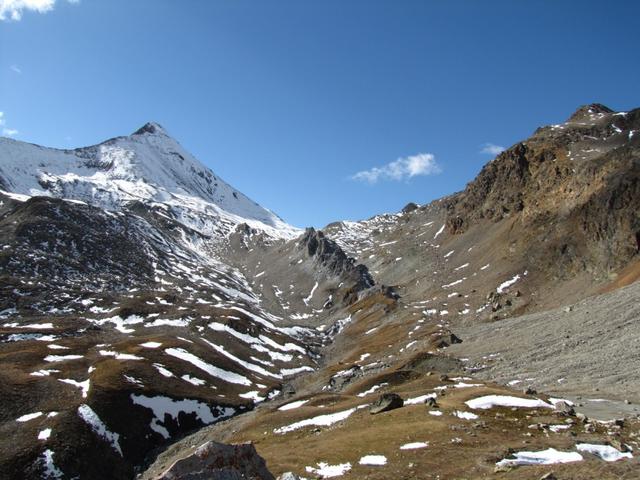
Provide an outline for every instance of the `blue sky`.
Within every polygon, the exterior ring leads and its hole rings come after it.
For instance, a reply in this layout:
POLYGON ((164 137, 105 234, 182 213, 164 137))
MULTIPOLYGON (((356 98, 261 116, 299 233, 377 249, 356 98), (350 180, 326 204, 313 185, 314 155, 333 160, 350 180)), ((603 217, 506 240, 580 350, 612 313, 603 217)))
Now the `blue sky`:
POLYGON ((24 9, 20 20, 12 20, 9 9, 0 23, 0 122, 5 135, 32 142, 62 148, 94 144, 109 137, 130 133, 149 120, 160 122, 185 147, 221 177, 292 224, 322 226, 334 220, 366 218, 377 213, 397 211, 410 201, 423 203, 462 189, 494 155, 482 152, 488 144, 507 147, 531 134, 538 125, 562 122, 582 103, 600 102, 620 111, 639 106, 640 1, 567 1, 291 0, 12 0, 41 7, 42 12, 24 9))

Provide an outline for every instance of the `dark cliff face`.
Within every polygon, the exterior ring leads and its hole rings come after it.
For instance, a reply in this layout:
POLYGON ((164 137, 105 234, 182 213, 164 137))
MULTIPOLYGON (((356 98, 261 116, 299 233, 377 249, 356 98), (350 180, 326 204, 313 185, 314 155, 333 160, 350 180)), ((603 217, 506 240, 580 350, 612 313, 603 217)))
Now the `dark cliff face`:
POLYGON ((355 291, 360 291, 373 286, 374 282, 366 266, 360 264, 356 264, 354 258, 348 257, 336 242, 326 237, 322 231, 317 231, 312 228, 308 228, 298 242, 299 247, 307 250, 308 255, 315 259, 316 264, 321 269, 332 275, 347 278, 355 283, 354 287, 355 291))
POLYGON ((458 234, 484 222, 495 222, 508 218, 516 219, 516 227, 523 230, 522 235, 531 239, 530 249, 533 255, 540 254, 535 242, 541 240, 559 250, 546 257, 550 260, 562 256, 566 267, 572 269, 591 268, 602 271, 623 266, 638 252, 638 238, 640 234, 640 218, 637 207, 640 202, 640 132, 640 109, 625 113, 614 113, 608 108, 598 104, 583 106, 563 124, 539 128, 532 137, 506 150, 485 166, 474 181, 468 184, 464 191, 450 198, 446 203, 448 228, 451 233, 458 234), (530 235, 538 227, 545 230, 543 237, 530 235))

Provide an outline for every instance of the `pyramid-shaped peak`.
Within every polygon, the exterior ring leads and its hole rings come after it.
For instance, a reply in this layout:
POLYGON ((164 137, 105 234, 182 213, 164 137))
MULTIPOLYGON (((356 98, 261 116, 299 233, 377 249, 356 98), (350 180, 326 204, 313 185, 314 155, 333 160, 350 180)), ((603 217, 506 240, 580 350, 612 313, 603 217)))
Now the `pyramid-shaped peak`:
POLYGON ((584 105, 578 108, 571 116, 568 121, 575 121, 588 119, 592 119, 595 117, 599 117, 605 114, 613 113, 613 110, 606 106, 602 104, 598 103, 591 103, 593 104, 584 105))
POLYGON ((155 122, 147 122, 146 124, 134 132, 132 135, 163 135, 168 136, 167 132, 159 123, 155 122))

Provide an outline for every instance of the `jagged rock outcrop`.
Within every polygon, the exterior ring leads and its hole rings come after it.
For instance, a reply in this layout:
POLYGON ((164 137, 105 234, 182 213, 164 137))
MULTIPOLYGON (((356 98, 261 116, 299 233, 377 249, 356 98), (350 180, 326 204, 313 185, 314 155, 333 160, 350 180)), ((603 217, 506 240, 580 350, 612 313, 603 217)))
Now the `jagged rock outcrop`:
POLYGON ((353 289, 357 292, 374 286, 374 281, 366 266, 356 263, 354 259, 346 255, 342 248, 334 241, 326 237, 322 231, 318 231, 313 228, 308 228, 298 241, 298 247, 307 251, 308 255, 314 259, 318 268, 335 276, 342 276, 348 278, 355 283, 353 289))
POLYGON ((504 151, 485 166, 475 180, 468 184, 465 190, 446 201, 448 232, 457 235, 485 221, 495 222, 508 218, 516 219, 515 229, 523 230, 523 238, 529 240, 533 251, 542 242, 552 247, 552 252, 539 260, 551 266, 560 264, 564 273, 591 268, 601 272, 622 267, 640 251, 640 215, 637 208, 637 200, 640 196, 640 137, 640 109, 617 114, 599 103, 580 107, 564 124, 540 128, 532 137, 504 151), (532 239, 534 232, 545 231, 532 239))

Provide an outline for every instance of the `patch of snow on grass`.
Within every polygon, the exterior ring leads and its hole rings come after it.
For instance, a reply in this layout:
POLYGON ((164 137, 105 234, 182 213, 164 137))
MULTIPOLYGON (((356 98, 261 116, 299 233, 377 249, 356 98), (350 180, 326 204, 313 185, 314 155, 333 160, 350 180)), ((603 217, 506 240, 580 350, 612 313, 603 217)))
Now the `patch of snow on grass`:
POLYGON ((359 459, 359 465, 381 466, 385 466, 387 462, 387 458, 383 455, 366 455, 359 459))
POLYGON ((205 382, 207 381, 197 378, 198 377, 193 377, 187 374, 181 376, 181 379, 192 384, 196 386, 201 386, 207 383, 205 382))
POLYGON ((20 423, 26 422, 39 417, 43 415, 43 413, 41 412, 33 412, 35 413, 27 414, 23 415, 16 419, 17 422, 22 422, 20 423))
POLYGON ((90 379, 81 382, 71 379, 59 379, 59 381, 64 383, 69 384, 78 388, 81 389, 82 398, 86 398, 87 397, 90 386, 90 379))
POLYGON ((308 402, 308 400, 298 400, 300 401, 296 401, 285 404, 278 408, 279 411, 285 411, 299 408, 300 407, 308 402))
POLYGON ((373 386, 369 389, 365 391, 358 394, 356 395, 359 397, 363 397, 370 394, 387 385, 389 385, 387 383, 383 383, 381 384, 375 385, 373 386))
POLYGON ((465 401, 466 405, 473 409, 489 409, 493 407, 510 407, 533 408, 554 408, 552 404, 547 403, 542 400, 500 395, 489 395, 465 401))
POLYGON ((185 361, 204 371, 210 375, 230 383, 231 383, 249 386, 253 383, 249 379, 236 373, 227 371, 219 368, 207 363, 198 357, 181 348, 169 348, 164 350, 167 354, 185 361))
POLYGON ((250 399, 254 401, 254 403, 259 403, 265 400, 266 397, 263 397, 259 395, 260 391, 251 391, 241 394, 239 394, 239 397, 247 399, 250 399))
POLYGON ((428 447, 429 442, 412 442, 414 443, 409 443, 405 444, 400 447, 400 450, 411 450, 424 448, 428 447))
POLYGON ((44 358, 44 361, 51 362, 58 362, 70 360, 75 360, 83 358, 85 358, 81 355, 49 355, 44 358))
POLYGON ((165 368, 162 364, 154 363, 153 366, 157 369, 160 374, 168 378, 175 376, 172 372, 165 368))
POLYGON ((123 454, 119 442, 119 434, 110 431, 95 412, 87 404, 83 404, 78 407, 78 414, 89 426, 95 434, 107 441, 112 447, 115 450, 123 457, 123 454))
POLYGON ((99 352, 101 356, 107 356, 115 358, 116 360, 120 360, 124 361, 129 360, 144 360, 144 358, 131 354, 124 354, 122 353, 105 350, 100 350, 99 352))
POLYGON ((17 328, 31 329, 53 329, 54 327, 52 323, 43 323, 39 324, 20 325, 19 324, 17 328))
POLYGON ((470 412, 459 411, 455 411, 454 414, 455 417, 466 420, 474 420, 479 418, 478 415, 474 414, 470 412))
POLYGON ((43 454, 39 459, 42 464, 44 468, 44 473, 43 478, 52 478, 59 479, 64 477, 64 473, 56 466, 53 459, 54 453, 52 450, 48 449, 43 452, 43 454))
POLYGON ((185 327, 189 325, 189 320, 183 319, 157 319, 150 323, 146 323, 144 326, 146 328, 163 326, 176 327, 185 327))
POLYGON ((94 320, 88 319, 90 322, 101 326, 107 323, 112 323, 114 326, 114 328, 122 333, 131 333, 136 330, 126 327, 132 325, 140 324, 144 322, 144 318, 136 315, 132 315, 124 319, 119 316, 116 316, 104 319, 98 320, 94 320))
POLYGON ((497 293, 502 293, 507 289, 513 285, 519 280, 520 280, 521 276, 519 273, 512 278, 506 281, 499 285, 496 289, 497 293))
POLYGON ((356 407, 348 410, 329 414, 322 415, 299 421, 292 424, 275 429, 274 433, 284 434, 285 433, 309 426, 329 426, 346 419, 356 411, 356 407))
POLYGON ((535 452, 533 451, 526 451, 516 452, 513 459, 504 459, 496 463, 497 466, 502 467, 525 465, 546 465, 562 463, 568 463, 582 461, 583 457, 578 452, 564 452, 549 448, 550 449, 535 452))
POLYGON ((315 284, 307 297, 303 299, 303 301, 308 307, 308 303, 312 298, 319 284, 317 283, 319 282, 315 282, 315 284))
POLYGON ((332 478, 344 475, 346 473, 351 470, 351 464, 349 463, 338 464, 334 465, 330 465, 325 462, 319 462, 316 467, 305 466, 305 470, 309 473, 313 473, 318 475, 323 478, 332 478))
POLYGON ((424 403, 428 398, 432 398, 436 399, 438 394, 434 393, 429 393, 431 394, 426 394, 421 396, 415 397, 410 398, 404 401, 404 405, 411 405, 424 403))
POLYGON ((612 446, 606 445, 580 443, 576 445, 578 451, 595 455, 607 462, 614 462, 626 458, 633 459, 633 455, 629 452, 621 452, 612 446))
POLYGON ((466 280, 466 277, 462 277, 464 278, 455 281, 449 284, 443 285, 442 284, 442 288, 449 288, 453 286, 457 285, 461 283, 465 280, 466 280))
POLYGON ((206 425, 213 423, 218 420, 232 416, 235 412, 234 408, 226 407, 217 407, 215 414, 207 404, 191 399, 175 400, 171 398, 163 396, 157 396, 153 397, 142 395, 131 394, 130 397, 133 403, 152 410, 154 417, 151 422, 150 428, 161 435, 166 439, 170 438, 170 434, 163 424, 167 415, 171 416, 175 422, 179 423, 179 417, 181 413, 194 414, 196 418, 206 425))
POLYGON ((479 387, 483 386, 483 384, 471 383, 460 382, 458 383, 453 385, 454 388, 464 388, 479 387))

